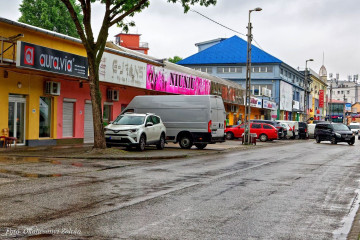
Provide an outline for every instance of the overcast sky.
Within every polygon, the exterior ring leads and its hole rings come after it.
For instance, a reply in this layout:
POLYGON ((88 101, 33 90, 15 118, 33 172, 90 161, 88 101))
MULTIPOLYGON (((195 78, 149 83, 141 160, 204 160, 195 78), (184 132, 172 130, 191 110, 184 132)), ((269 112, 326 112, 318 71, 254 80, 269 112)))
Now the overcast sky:
MULTIPOLYGON (((359 74, 360 52, 360 13, 359 0, 218 0, 218 4, 207 8, 196 6, 193 9, 243 34, 247 33, 248 10, 260 6, 264 11, 252 13, 251 20, 253 27, 253 36, 262 49, 295 68, 304 69, 306 59, 313 58, 315 62, 309 62, 308 66, 318 73, 323 61, 323 52, 325 56, 324 63, 329 73, 340 73, 340 79, 346 79, 348 75, 359 74)), ((160 58, 168 58, 176 55, 185 58, 197 52, 196 43, 222 37, 230 37, 234 35, 245 37, 224 28, 208 20, 193 12, 184 13, 180 5, 169 3, 165 0, 151 0, 150 7, 134 17, 137 26, 131 29, 130 33, 141 33, 141 41, 149 43, 150 50, 149 55, 160 58)), ((1 5, 0 16, 16 21, 20 16, 18 8, 21 0, 0 0, 1 5)), ((103 12, 101 6, 95 6, 93 10, 93 16, 94 34, 100 28, 99 24, 103 12)), ((109 40, 114 40, 113 36, 121 31, 114 26, 109 33, 109 40)))

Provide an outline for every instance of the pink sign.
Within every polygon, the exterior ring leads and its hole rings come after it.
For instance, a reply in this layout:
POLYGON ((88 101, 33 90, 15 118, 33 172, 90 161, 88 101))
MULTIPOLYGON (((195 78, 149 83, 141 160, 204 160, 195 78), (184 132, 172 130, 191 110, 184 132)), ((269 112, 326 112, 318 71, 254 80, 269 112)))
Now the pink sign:
POLYGON ((211 85, 210 80, 182 73, 172 71, 158 67, 149 64, 147 65, 146 88, 148 89, 158 91, 178 94, 189 95, 210 95, 210 87, 211 85))

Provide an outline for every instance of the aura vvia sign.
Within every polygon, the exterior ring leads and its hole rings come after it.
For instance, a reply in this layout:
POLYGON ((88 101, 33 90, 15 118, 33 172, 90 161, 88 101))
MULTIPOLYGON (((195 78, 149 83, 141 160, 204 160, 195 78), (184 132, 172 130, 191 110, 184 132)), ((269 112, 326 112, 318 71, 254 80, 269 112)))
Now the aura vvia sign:
POLYGON ((17 44, 17 51, 16 66, 22 68, 29 68, 44 71, 68 75, 77 77, 86 78, 88 77, 88 65, 87 58, 85 57, 69 53, 29 43, 18 41, 17 44))

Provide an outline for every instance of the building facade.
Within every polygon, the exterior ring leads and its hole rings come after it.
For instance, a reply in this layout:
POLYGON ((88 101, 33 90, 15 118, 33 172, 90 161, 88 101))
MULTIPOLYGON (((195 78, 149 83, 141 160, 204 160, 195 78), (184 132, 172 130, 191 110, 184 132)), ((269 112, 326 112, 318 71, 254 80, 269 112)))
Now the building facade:
MULTIPOLYGON (((86 53, 80 40, 57 33, 37 28, 29 25, 0 18, 0 25, 1 41, 4 46, 1 59, 0 72, 0 108, 5 114, 0 119, 0 130, 9 129, 10 136, 18 138, 18 144, 30 146, 93 142, 93 124, 92 107, 88 79, 88 69, 86 53)), ((189 95, 208 95, 215 89, 222 88, 216 94, 222 96, 228 108, 238 108, 243 103, 243 99, 237 97, 243 90, 240 85, 223 79, 174 64, 158 60, 144 54, 118 46, 114 43, 108 42, 99 67, 100 88, 102 97, 103 117, 105 124, 115 119, 135 96, 142 95, 176 94, 189 95)))
MULTIPOLYGON (((255 118, 268 119, 303 120, 304 110, 304 75, 298 71, 282 61, 260 49, 252 45, 251 65, 251 87, 252 95, 257 98, 262 102, 258 112, 255 108, 259 115, 251 116, 255 118), (271 106, 270 110, 267 106, 271 106)), ((236 36, 226 39, 217 39, 195 44, 198 48, 199 52, 189 57, 182 60, 178 64, 185 66, 233 81, 245 87, 246 79, 246 64, 247 42, 236 36)))

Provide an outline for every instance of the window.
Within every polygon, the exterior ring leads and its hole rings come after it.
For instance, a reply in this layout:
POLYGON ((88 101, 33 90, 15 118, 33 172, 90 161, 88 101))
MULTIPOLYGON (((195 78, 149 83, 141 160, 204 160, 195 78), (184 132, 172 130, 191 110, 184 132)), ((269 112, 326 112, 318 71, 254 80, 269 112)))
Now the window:
POLYGON ((156 116, 152 116, 152 121, 154 124, 155 125, 160 123, 160 118, 156 116))
POLYGON ((348 89, 347 94, 350 94, 350 91, 348 89))
POLYGON ((283 69, 280 69, 280 74, 283 75, 284 73, 283 74, 283 69))
POLYGON ((212 67, 194 67, 191 69, 195 69, 194 70, 203 72, 208 73, 212 73, 212 67))
POLYGON ((263 124, 263 128, 266 129, 274 129, 272 127, 266 124, 263 124))
POLYGON ((343 92, 345 91, 341 91, 341 94, 345 93, 343 92))
POLYGON ((217 67, 217 73, 240 73, 242 72, 242 68, 240 67, 217 67))
POLYGON ((260 72, 267 72, 267 67, 260 67, 260 72))
POLYGON ((252 124, 251 128, 256 129, 261 129, 261 124, 254 124, 256 123, 252 124))
POLYGON ((340 94, 340 91, 337 91, 337 94, 340 94))
POLYGON ((267 72, 271 72, 272 74, 273 70, 273 67, 272 66, 268 66, 267 68, 267 72))
POLYGON ((252 67, 252 72, 257 73, 261 72, 260 71, 260 67, 252 67))
POLYGON ((39 137, 51 137, 51 125, 52 101, 51 97, 40 97, 40 101, 39 118, 39 137))

